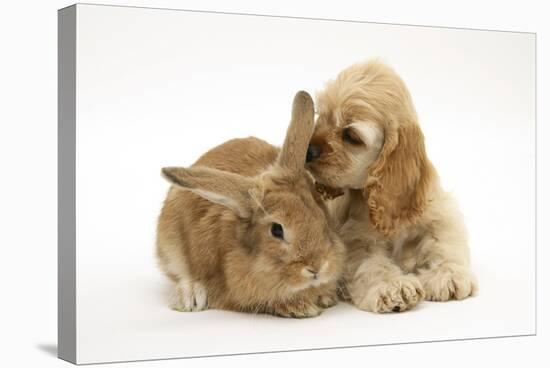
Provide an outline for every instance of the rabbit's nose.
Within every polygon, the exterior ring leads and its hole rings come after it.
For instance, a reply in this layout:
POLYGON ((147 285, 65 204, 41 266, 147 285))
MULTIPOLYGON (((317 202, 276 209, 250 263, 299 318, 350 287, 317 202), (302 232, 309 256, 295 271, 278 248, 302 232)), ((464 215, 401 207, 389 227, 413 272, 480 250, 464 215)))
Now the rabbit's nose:
POLYGON ((308 147, 306 157, 306 163, 308 163, 317 158, 321 155, 321 147, 317 145, 311 144, 308 147))
POLYGON ((318 277, 318 272, 312 268, 308 267, 306 267, 305 270, 309 276, 313 278, 315 281, 318 277))

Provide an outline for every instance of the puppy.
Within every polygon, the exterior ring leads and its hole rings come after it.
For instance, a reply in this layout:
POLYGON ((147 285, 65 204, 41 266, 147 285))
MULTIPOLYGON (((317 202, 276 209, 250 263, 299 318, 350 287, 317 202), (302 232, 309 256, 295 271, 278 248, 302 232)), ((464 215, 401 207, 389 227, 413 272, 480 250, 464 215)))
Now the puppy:
POLYGON ((347 297, 360 309, 379 313, 412 309, 421 300, 443 301, 467 298, 477 290, 476 281, 470 270, 467 236, 462 215, 455 200, 441 188, 437 172, 426 155, 424 140, 410 94, 403 81, 393 70, 377 60, 353 65, 340 73, 335 80, 329 81, 324 89, 317 97, 318 116, 315 131, 309 145, 306 165, 327 195, 334 197, 339 190, 342 195, 329 202, 331 213, 348 248, 347 270, 344 279, 347 297))

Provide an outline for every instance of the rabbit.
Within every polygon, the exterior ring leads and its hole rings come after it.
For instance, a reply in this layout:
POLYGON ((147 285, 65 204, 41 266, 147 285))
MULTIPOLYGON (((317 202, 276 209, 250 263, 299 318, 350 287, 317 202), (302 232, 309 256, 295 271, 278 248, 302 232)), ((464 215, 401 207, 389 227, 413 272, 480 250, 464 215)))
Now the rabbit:
POLYGON ((320 195, 316 192, 313 177, 305 169, 306 150, 314 128, 313 100, 305 91, 299 91, 294 98, 291 120, 282 149, 254 137, 230 140, 208 151, 189 168, 169 167, 162 169, 162 175, 172 184, 159 217, 157 232, 157 256, 161 270, 176 283, 170 298, 170 306, 177 311, 198 311, 210 308, 253 313, 265 313, 285 317, 303 318, 317 316, 325 309, 337 303, 338 280, 343 270, 345 247, 329 224, 328 211, 320 195))

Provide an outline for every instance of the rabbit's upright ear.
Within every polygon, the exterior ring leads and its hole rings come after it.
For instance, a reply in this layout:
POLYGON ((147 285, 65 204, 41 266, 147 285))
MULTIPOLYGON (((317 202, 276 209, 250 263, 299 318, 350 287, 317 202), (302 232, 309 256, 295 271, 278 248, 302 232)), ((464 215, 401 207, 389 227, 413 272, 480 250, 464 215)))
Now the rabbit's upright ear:
POLYGON ((314 107, 312 98, 306 91, 299 91, 294 97, 291 120, 282 149, 278 158, 278 163, 280 167, 294 173, 298 172, 304 169, 307 151, 309 142, 313 134, 314 128, 314 107))
POLYGON ((162 174, 168 181, 177 186, 190 191, 212 202, 228 207, 240 217, 245 218, 251 215, 253 207, 253 202, 249 192, 255 189, 255 184, 252 179, 233 173, 205 167, 196 166, 191 168, 171 167, 166 167, 162 169, 162 174))

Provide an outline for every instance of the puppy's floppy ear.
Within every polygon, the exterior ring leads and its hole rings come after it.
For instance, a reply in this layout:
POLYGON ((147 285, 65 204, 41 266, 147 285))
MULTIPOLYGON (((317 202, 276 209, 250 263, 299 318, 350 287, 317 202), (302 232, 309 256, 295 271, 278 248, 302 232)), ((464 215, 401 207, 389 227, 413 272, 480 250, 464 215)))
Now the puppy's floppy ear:
POLYGON ((431 182, 435 177, 435 171, 427 157, 424 144, 424 137, 416 121, 409 121, 388 126, 385 132, 385 141, 377 161, 369 168, 367 181, 363 191, 369 210, 370 219, 376 230, 385 235, 390 235, 396 231, 399 225, 414 223, 424 211, 431 182))
POLYGON ((250 192, 257 190, 257 184, 250 178, 233 173, 205 167, 195 166, 190 168, 172 167, 166 167, 162 169, 162 173, 163 177, 176 186, 190 191, 214 203, 220 204, 229 208, 239 216, 245 218, 251 214, 254 204, 250 192))

